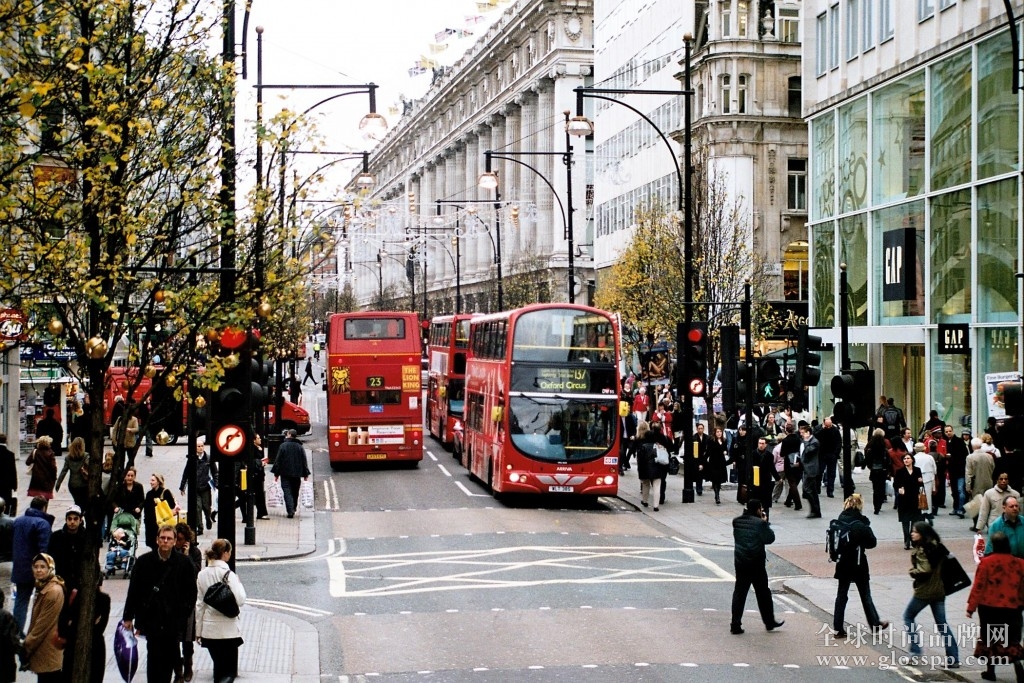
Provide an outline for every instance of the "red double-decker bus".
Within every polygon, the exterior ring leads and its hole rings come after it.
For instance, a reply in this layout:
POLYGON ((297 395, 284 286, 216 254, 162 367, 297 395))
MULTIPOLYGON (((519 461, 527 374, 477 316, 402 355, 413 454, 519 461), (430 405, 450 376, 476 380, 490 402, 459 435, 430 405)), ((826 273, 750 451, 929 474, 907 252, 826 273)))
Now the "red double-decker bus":
POLYGON ((332 468, 346 462, 401 461, 415 467, 423 457, 423 441, 421 391, 421 335, 417 314, 408 312, 358 312, 331 315, 327 336, 328 448, 332 468))
POLYGON ((461 436, 462 460, 472 474, 498 493, 563 493, 596 496, 617 494, 618 477, 617 411, 619 380, 619 340, 617 326, 609 313, 590 307, 567 304, 541 304, 473 319, 471 325, 470 356, 467 362, 464 432, 461 436))
POLYGON ((427 357, 429 361, 426 406, 428 432, 446 448, 451 448, 455 424, 463 419, 464 397, 464 380, 469 347, 470 320, 476 316, 467 314, 436 317, 431 321, 428 333, 427 357))

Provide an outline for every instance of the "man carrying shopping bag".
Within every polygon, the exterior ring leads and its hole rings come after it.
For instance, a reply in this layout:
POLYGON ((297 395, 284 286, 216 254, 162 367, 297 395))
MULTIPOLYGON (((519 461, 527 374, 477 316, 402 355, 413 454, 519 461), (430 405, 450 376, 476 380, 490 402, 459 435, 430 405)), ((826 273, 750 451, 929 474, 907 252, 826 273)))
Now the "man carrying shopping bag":
POLYGON ((288 429, 285 433, 285 439, 281 444, 272 471, 275 476, 275 481, 281 482, 285 505, 288 519, 294 517, 302 479, 308 479, 310 472, 308 467, 305 449, 297 440, 297 431, 288 429))

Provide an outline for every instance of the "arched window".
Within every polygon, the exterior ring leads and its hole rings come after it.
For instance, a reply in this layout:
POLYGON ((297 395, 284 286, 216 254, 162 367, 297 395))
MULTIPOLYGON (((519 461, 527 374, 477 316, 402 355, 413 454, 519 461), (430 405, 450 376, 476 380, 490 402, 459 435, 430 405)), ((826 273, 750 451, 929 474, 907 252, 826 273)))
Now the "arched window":
POLYGON ((808 241, 796 241, 791 243, 785 248, 783 265, 784 287, 784 299, 788 301, 808 301, 809 290, 808 271, 808 241))
POLYGON ((738 105, 737 112, 741 114, 747 113, 747 90, 750 77, 746 74, 739 74, 738 79, 737 87, 738 105))
POLYGON ((731 74, 723 74, 720 78, 720 113, 724 115, 730 113, 731 101, 731 74))

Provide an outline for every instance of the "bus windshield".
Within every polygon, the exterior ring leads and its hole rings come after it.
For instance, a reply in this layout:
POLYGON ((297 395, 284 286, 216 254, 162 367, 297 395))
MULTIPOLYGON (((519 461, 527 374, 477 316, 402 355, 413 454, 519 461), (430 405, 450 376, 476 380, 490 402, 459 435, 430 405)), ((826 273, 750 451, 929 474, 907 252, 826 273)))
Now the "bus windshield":
POLYGON ((596 400, 592 398, 544 398, 519 396, 510 398, 509 426, 512 443, 519 451, 538 460, 551 461, 585 461, 603 456, 615 442, 615 400, 596 400))
POLYGON ((556 364, 570 362, 593 362, 614 363, 614 333, 611 321, 606 317, 579 310, 554 308, 528 312, 519 317, 516 323, 513 344, 513 361, 525 360, 556 364))

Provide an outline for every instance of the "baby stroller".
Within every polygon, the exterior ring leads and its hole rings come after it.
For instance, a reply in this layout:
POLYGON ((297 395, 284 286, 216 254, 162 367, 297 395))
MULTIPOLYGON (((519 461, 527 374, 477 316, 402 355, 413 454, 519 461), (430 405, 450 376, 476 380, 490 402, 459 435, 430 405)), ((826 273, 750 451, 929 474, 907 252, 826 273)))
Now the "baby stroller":
POLYGON ((123 510, 114 515, 111 524, 111 535, 106 559, 105 572, 106 577, 112 577, 119 571, 123 572, 123 578, 128 579, 134 567, 136 556, 140 523, 131 513, 123 510))

